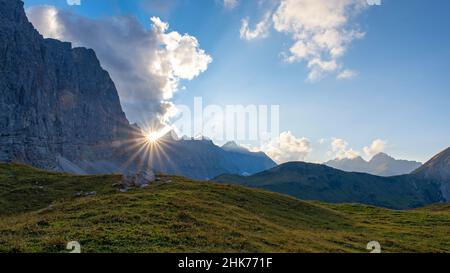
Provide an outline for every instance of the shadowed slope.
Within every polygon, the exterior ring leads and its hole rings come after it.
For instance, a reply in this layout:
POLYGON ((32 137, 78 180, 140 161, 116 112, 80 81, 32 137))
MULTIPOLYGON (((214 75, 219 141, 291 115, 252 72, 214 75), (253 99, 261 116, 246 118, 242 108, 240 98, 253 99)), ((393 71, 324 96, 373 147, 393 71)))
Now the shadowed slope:
POLYGON ((247 177, 232 175, 222 175, 212 180, 223 183, 238 184, 265 189, 290 195, 304 200, 317 200, 335 203, 360 203, 398 209, 414 208, 437 202, 443 201, 439 186, 437 182, 408 175, 392 177, 382 177, 361 173, 351 173, 338 170, 322 165, 299 162, 289 162, 269 170, 247 177))

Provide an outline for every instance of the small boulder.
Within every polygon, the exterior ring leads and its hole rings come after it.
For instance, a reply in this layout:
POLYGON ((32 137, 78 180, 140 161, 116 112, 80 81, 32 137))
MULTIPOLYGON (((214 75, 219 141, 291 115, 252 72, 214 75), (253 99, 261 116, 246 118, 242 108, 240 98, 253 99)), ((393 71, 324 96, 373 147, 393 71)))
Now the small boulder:
POLYGON ((123 186, 132 187, 140 187, 144 185, 148 185, 156 180, 156 176, 154 172, 152 171, 142 170, 144 171, 132 172, 123 174, 122 180, 122 184, 123 186))

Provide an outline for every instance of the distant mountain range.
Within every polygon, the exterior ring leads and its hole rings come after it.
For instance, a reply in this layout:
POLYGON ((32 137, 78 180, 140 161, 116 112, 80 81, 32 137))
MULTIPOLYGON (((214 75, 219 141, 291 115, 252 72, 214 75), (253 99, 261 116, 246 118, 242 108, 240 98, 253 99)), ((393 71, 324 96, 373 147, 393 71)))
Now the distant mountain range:
POLYGON ((399 176, 387 177, 376 176, 364 173, 350 172, 341 171, 324 165, 312 164, 300 162, 292 162, 280 165, 270 170, 246 177, 234 175, 222 175, 212 180, 223 183, 238 184, 251 187, 261 188, 290 195, 305 200, 317 200, 335 203, 360 203, 396 209, 403 209, 420 207, 429 204, 446 201, 450 201, 450 148, 438 155, 412 174, 399 176))
MULTIPOLYGON (((260 152, 256 153, 250 151, 234 143, 233 149, 230 149, 231 142, 223 147, 216 146, 210 139, 178 139, 169 133, 157 141, 159 142, 151 150, 138 152, 138 151, 129 150, 123 155, 119 155, 118 158, 134 158, 134 161, 143 162, 138 164, 149 164, 154 170, 168 174, 183 176, 196 179, 207 180, 222 174, 238 174, 244 176, 254 174, 275 167, 276 163, 265 154, 260 152)), ((98 174, 100 172, 92 170, 98 174)))
POLYGON ((113 157, 108 160, 98 161, 86 161, 69 162, 68 160, 60 161, 59 170, 65 172, 77 174, 98 174, 124 172, 138 168, 145 168, 146 165, 153 170, 158 172, 202 180, 207 180, 222 174, 236 174, 245 176, 253 174, 275 167, 276 163, 265 154, 251 152, 242 147, 240 149, 232 150, 215 145, 211 140, 205 139, 178 139, 170 133, 159 139, 157 144, 142 150, 143 144, 135 145, 129 145, 121 149, 118 149, 113 157))
POLYGON ((420 162, 403 160, 398 160, 384 153, 380 153, 376 155, 369 161, 364 160, 362 157, 358 157, 351 159, 337 159, 326 162, 325 165, 341 170, 351 172, 358 172, 371 174, 381 176, 394 176, 398 175, 409 174, 423 165, 420 162))

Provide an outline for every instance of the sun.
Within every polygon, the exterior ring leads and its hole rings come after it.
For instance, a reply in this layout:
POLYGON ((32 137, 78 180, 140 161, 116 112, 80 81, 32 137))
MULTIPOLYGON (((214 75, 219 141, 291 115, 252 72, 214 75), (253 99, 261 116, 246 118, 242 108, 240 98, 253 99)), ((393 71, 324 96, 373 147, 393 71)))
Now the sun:
POLYGON ((147 141, 151 143, 157 143, 160 138, 161 138, 161 134, 157 132, 151 132, 146 135, 146 137, 147 141))
POLYGON ((151 144, 152 146, 155 144, 162 144, 163 141, 164 143, 164 136, 168 134, 172 129, 170 126, 166 126, 163 128, 159 129, 149 128, 145 130, 142 131, 143 135, 142 134, 145 143, 147 144, 151 144))

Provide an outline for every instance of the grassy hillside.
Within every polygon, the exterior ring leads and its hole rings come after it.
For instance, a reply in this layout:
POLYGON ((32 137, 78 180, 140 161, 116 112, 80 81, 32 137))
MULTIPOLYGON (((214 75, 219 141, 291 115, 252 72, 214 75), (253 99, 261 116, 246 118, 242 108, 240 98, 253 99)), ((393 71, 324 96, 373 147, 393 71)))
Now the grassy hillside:
POLYGON ((48 173, 17 165, 0 165, 0 200, 1 204, 0 231, 0 252, 65 252, 65 244, 70 241, 80 241, 83 252, 368 252, 365 248, 369 241, 378 240, 385 252, 450 252, 450 210, 448 206, 440 205, 413 211, 395 211, 359 205, 330 205, 314 202, 304 202, 287 196, 244 187, 192 181, 177 177, 160 176, 159 182, 147 188, 134 189, 127 193, 120 193, 113 185, 121 178, 117 176, 104 176, 82 177, 48 173), (97 191, 95 196, 75 197, 75 193, 97 191))
POLYGON ((120 182, 121 176, 74 176, 65 174, 48 172, 36 169, 25 165, 15 164, 0 164, 0 215, 16 214, 22 212, 30 211, 47 207, 54 201, 60 201, 73 198, 76 193, 87 193, 95 191, 100 194, 116 193, 116 191, 111 184, 120 182))
POLYGON ((442 201, 443 199, 439 183, 409 175, 390 177, 382 177, 361 173, 345 172, 322 165, 299 162, 290 162, 278 166, 272 169, 251 176, 223 175, 212 180, 219 182, 236 184, 259 188, 290 195, 303 200, 316 200, 333 203, 359 203, 395 209, 405 209, 421 207, 442 201))

